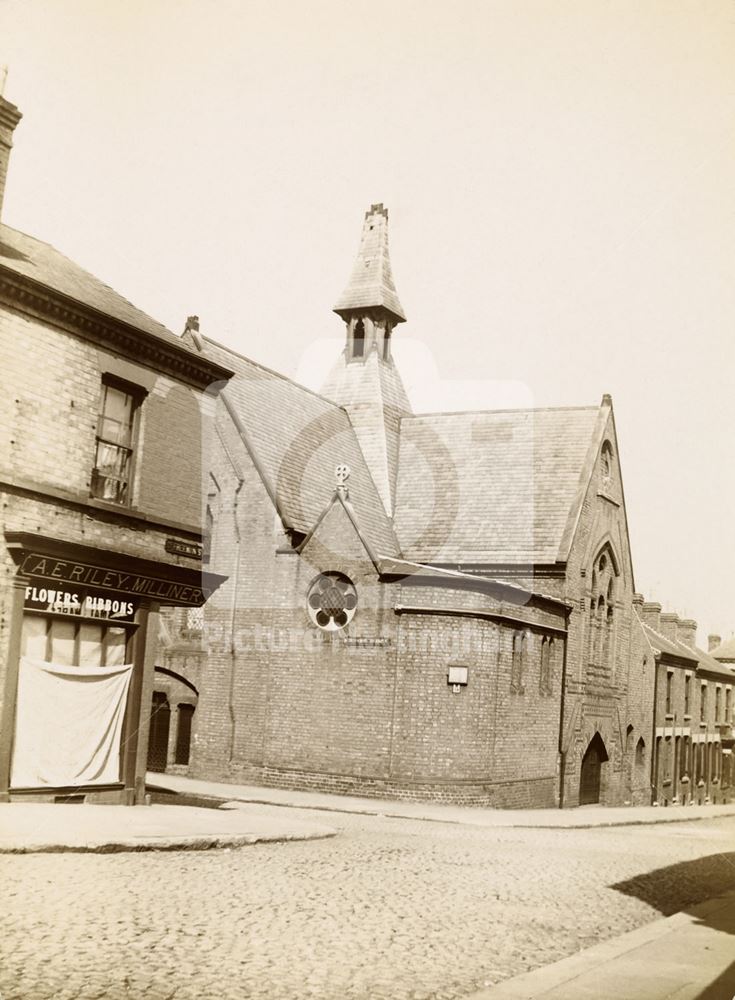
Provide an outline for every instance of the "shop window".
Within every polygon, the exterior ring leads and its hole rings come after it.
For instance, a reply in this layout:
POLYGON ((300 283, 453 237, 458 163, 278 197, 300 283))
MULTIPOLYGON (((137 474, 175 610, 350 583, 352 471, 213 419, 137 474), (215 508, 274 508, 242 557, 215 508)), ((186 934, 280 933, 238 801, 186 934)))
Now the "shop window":
POLYGON ((55 617, 25 613, 23 621, 21 644, 21 656, 53 663, 58 666, 85 667, 122 666, 128 662, 127 652, 128 630, 123 627, 74 621, 67 617, 55 617))
POLYGON ((114 503, 127 504, 131 502, 132 468, 133 464, 135 415, 142 396, 134 387, 105 380, 102 385, 102 393, 97 428, 95 461, 91 485, 92 496, 114 503))
POLYGON ((52 620, 50 634, 50 661, 61 666, 69 666, 74 665, 77 658, 76 644, 77 622, 61 619, 52 620))
POLYGON ((178 714, 177 735, 175 753, 175 763, 181 765, 189 765, 190 751, 192 723, 195 707, 188 704, 180 704, 178 707, 178 714))
POLYGON ((100 665, 100 649, 102 648, 104 631, 101 625, 82 623, 79 628, 79 665, 85 667, 92 667, 100 665))
POLYGON ((25 615, 23 621, 21 644, 21 655, 35 660, 48 660, 48 631, 49 619, 41 616, 25 615))

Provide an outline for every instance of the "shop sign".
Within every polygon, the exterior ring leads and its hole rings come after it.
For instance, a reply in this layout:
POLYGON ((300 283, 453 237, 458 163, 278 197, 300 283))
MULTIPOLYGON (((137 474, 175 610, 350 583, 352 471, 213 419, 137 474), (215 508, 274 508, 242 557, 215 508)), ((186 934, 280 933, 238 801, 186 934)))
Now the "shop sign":
POLYGON ((25 556, 19 573, 53 582, 55 589, 71 591, 75 587, 87 587, 140 598, 144 597, 165 603, 179 603, 187 605, 201 605, 206 600, 201 588, 138 574, 106 569, 77 562, 32 553, 25 556), (72 584, 65 589, 61 584, 72 584))
POLYGON ((121 595, 93 594, 82 591, 38 585, 28 585, 25 591, 25 609, 92 618, 116 619, 129 621, 135 619, 136 603, 121 595))
POLYGON ((187 542, 173 538, 167 538, 165 542, 165 551, 169 553, 201 560, 203 556, 202 545, 197 543, 187 542))

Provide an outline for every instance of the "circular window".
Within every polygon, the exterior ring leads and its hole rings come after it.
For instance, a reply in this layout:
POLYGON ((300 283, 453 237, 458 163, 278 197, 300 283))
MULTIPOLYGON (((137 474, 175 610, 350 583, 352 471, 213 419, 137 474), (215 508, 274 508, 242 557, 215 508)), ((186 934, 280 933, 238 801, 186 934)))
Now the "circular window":
POLYGON ((357 594, 353 584, 345 575, 335 572, 328 572, 320 575, 310 587, 307 602, 310 618, 319 627, 328 631, 335 631, 345 627, 353 618, 357 605, 357 594))

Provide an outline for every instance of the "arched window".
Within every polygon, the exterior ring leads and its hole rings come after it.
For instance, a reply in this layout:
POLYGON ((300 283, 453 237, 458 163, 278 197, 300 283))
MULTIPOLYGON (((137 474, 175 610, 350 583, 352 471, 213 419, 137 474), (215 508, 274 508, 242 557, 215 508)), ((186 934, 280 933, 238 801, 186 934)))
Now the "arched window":
POLYGON ((612 555, 603 551, 597 558, 593 566, 589 611, 588 662, 591 667, 609 672, 612 666, 614 650, 616 570, 612 555))
POLYGON ((626 755, 630 755, 632 748, 634 732, 634 727, 630 724, 629 724, 626 731, 626 755))
POLYGON ((541 647, 540 675, 539 686, 541 694, 551 694, 553 687, 553 661, 555 649, 555 641, 553 637, 543 637, 541 647))
POLYGON ((383 348, 382 357, 384 361, 389 361, 391 356, 390 349, 391 328, 390 325, 386 324, 383 339, 383 348))
POLYGON ((516 631, 513 635, 511 675, 511 692, 518 693, 523 693, 524 689, 523 684, 523 678, 527 653, 528 641, 526 632, 521 631, 516 631))
POLYGON ((353 331, 352 352, 352 357, 355 359, 363 357, 365 348, 365 331, 363 319, 359 319, 355 324, 353 331))
POLYGON ((613 470, 613 452, 611 443, 607 440, 602 444, 600 465, 601 471, 601 485, 604 490, 609 490, 612 484, 613 470))

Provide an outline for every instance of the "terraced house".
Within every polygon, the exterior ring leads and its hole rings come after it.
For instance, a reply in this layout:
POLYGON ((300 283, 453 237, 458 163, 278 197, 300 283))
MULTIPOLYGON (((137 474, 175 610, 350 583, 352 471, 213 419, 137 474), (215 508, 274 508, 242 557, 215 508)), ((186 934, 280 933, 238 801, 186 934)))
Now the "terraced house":
POLYGON ((391 352, 405 317, 392 275, 388 247, 388 212, 373 204, 364 219, 358 255, 347 288, 334 307, 344 326, 344 348, 318 395, 242 357, 189 326, 184 340, 203 357, 236 373, 219 398, 209 457, 208 505, 209 566, 229 579, 206 605, 202 622, 181 614, 166 621, 167 654, 158 697, 165 721, 156 736, 154 765, 206 777, 375 795, 426 798, 507 806, 544 806, 649 801, 654 674, 640 654, 643 632, 633 608, 634 584, 612 401, 606 395, 597 406, 414 415, 391 352), (178 698, 189 704, 186 739, 180 742, 168 720, 178 698))
POLYGON ((647 658, 655 668, 655 697, 652 735, 655 740, 652 778, 653 800, 662 806, 732 802, 734 774, 732 764, 733 731, 733 709, 735 694, 735 675, 730 666, 696 647, 696 621, 680 618, 674 613, 663 613, 660 604, 636 597, 648 647, 647 658))
MULTIPOLYGON (((148 727, 160 605, 198 608, 221 580, 201 571, 201 425, 228 370, 203 356, 48 244, 0 224, 0 333, 3 361, 0 377, 0 574, 0 799, 132 802, 144 801, 148 727)), ((0 212, 13 133, 21 113, 0 97, 0 212)))

